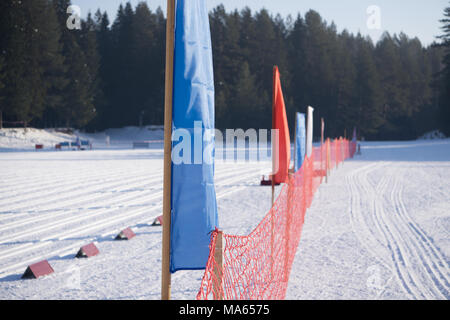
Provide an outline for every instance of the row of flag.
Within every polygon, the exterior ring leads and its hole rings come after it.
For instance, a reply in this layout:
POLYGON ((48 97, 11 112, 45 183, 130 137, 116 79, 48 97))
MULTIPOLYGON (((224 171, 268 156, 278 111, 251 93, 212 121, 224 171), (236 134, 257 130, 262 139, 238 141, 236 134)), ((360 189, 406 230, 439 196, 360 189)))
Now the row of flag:
MULTIPOLYGON (((191 140, 197 138, 199 129, 202 138, 205 131, 214 129, 214 81, 211 39, 206 0, 168 0, 168 9, 167 32, 173 32, 173 42, 167 46, 166 63, 173 66, 173 70, 169 70, 166 81, 166 115, 171 113, 171 119, 166 119, 171 126, 170 130, 166 130, 165 143, 172 150, 177 149, 178 144, 185 142, 173 135, 174 130, 183 129, 190 133, 191 140)), ((162 297, 170 299, 170 288, 165 288, 169 274, 181 270, 204 269, 209 256, 210 233, 219 226, 214 180, 214 161, 195 161, 196 154, 188 155, 193 158, 189 163, 172 161, 171 155, 165 154, 165 177, 168 171, 171 177, 164 186, 165 203, 170 203, 164 210, 165 221, 171 222, 163 225, 165 235, 170 233, 170 241, 163 244, 163 271, 162 297), (164 263, 164 259, 169 259, 170 263, 164 263), (165 271, 165 265, 170 267, 165 271)), ((278 67, 275 66, 273 74, 273 119, 272 128, 278 130, 278 137, 272 145, 273 170, 272 179, 276 184, 287 182, 291 157, 288 123, 278 67)), ((313 108, 309 107, 307 114, 296 113, 296 124, 294 162, 295 172, 300 168, 305 157, 312 153, 312 120, 313 108)), ((201 139, 202 150, 209 150, 209 154, 200 156, 214 158, 214 137, 210 139, 201 139)), ((200 141, 189 141, 193 144, 200 141)))

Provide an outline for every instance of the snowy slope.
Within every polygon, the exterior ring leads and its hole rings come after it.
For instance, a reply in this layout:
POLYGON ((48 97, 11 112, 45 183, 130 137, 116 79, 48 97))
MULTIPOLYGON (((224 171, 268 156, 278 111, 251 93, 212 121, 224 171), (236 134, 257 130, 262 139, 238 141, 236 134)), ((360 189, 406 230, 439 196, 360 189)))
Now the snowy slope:
MULTIPOLYGON (((134 268, 144 268, 153 286, 159 285, 161 227, 149 226, 161 212, 162 192, 162 150, 95 150, 82 152, 32 152, 2 153, 0 159, 2 170, 0 192, 0 285, 0 298, 14 297, 16 293, 21 297, 45 298, 49 294, 55 298, 76 297, 103 298, 121 298, 114 290, 134 295, 145 294, 149 297, 158 298, 158 288, 149 291, 123 290, 118 287, 110 288, 126 280, 131 285, 136 282, 150 284, 142 279, 134 268), (20 288, 37 285, 34 281, 17 281, 25 266, 44 258, 49 258, 56 271, 57 275, 36 282, 44 284, 49 279, 64 281, 67 276, 66 270, 74 266, 82 269, 81 278, 85 285, 93 286, 84 297, 80 291, 66 292, 64 286, 59 290, 38 290, 42 296, 36 296, 27 289, 15 291, 16 284, 20 288), (97 240, 101 255, 88 261, 72 261, 78 247, 93 240, 97 240), (127 226, 132 226, 138 237, 128 243, 112 241, 112 237, 127 226), (107 270, 120 271, 122 263, 127 272, 116 274, 107 270), (85 271, 83 266, 89 266, 85 271)), ((227 202, 232 195, 246 190, 259 183, 260 169, 252 163, 231 165, 216 163, 216 188, 219 201, 227 202)), ((249 232, 258 220, 251 216, 243 225, 238 220, 240 213, 236 211, 230 232, 249 232)), ((189 283, 190 290, 196 289, 199 284, 189 283)), ((228 226, 224 217, 222 226, 228 226)), ((223 212, 231 206, 225 205, 223 212)), ((265 209, 259 213, 263 217, 265 209)), ((183 294, 179 298, 190 297, 183 294)))
POLYGON ((47 148, 52 147, 56 144, 63 141, 75 141, 76 135, 68 134, 50 129, 46 130, 31 128, 23 129, 25 128, 4 128, 0 130, 0 151, 24 149, 34 149, 36 144, 43 144, 47 148))
POLYGON ((44 144, 44 150, 54 150, 55 145, 62 142, 75 142, 77 137, 83 140, 90 140, 95 149, 131 148, 133 141, 149 141, 160 142, 163 138, 163 128, 160 126, 147 126, 143 127, 129 127, 114 129, 108 129, 102 132, 92 134, 80 132, 76 130, 68 134, 66 130, 25 128, 6 128, 0 129, 0 151, 34 150, 36 144, 44 144), (107 136, 109 139, 109 144, 107 144, 107 136))
MULTIPOLYGON (((161 227, 151 227, 152 220, 161 213, 162 187, 162 146, 149 150, 132 150, 127 142, 143 136, 109 132, 112 140, 123 140, 123 148, 102 148, 81 152, 0 152, 0 299, 160 299, 161 227), (48 258, 56 274, 36 280, 19 280, 27 264, 48 258), (82 260, 73 258, 79 247, 95 240, 100 251, 100 256, 82 260), (113 241, 114 235, 123 228, 132 226, 138 237, 126 242, 113 241)), ((321 186, 307 215, 300 243, 292 270, 287 295, 288 299, 449 299, 450 213, 450 140, 364 143, 361 156, 346 162, 333 172, 328 183, 321 186)), ((270 208, 270 188, 258 186, 262 168, 270 168, 270 163, 229 163, 218 161, 216 165, 216 184, 221 228, 227 233, 248 234, 258 223, 270 208)), ((174 299, 194 299, 203 273, 199 271, 177 272, 172 278, 172 294, 174 299)), ((90 138, 102 140, 103 133, 90 138)))

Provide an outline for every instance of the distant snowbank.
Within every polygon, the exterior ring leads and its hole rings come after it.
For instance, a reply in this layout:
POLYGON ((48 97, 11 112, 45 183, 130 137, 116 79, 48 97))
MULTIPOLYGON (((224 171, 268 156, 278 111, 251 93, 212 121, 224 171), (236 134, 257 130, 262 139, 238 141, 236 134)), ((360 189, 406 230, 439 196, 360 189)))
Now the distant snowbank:
POLYGON ((12 150, 15 149, 33 149, 36 144, 43 144, 45 148, 54 147, 55 144, 64 141, 75 141, 76 136, 72 134, 62 132, 54 129, 16 128, 4 128, 0 130, 0 149, 12 150))
POLYGON ((429 132, 428 132, 423 135, 417 139, 420 140, 427 140, 442 139, 446 139, 446 138, 445 134, 444 134, 438 130, 434 130, 429 132))
MULTIPOLYGON (((34 150, 36 144, 43 144, 45 150, 53 150, 56 144, 63 142, 75 142, 78 137, 83 140, 89 140, 92 144, 94 149, 129 149, 133 147, 133 142, 138 141, 155 141, 155 147, 162 147, 162 141, 164 138, 164 130, 163 126, 151 126, 139 127, 129 126, 122 128, 113 128, 97 133, 83 133, 76 130, 59 129, 11 128, 6 128, 0 129, 0 151, 19 151, 34 150)), ((446 139, 445 135, 438 130, 434 130, 423 135, 417 140, 437 140, 446 139)), ((362 143, 367 146, 373 144, 377 145, 380 142, 370 142, 366 141, 362 143)), ((402 144, 414 143, 414 141, 401 141, 402 144)), ((393 143, 393 141, 385 143, 393 143)))
POLYGON ((43 144, 46 150, 54 149, 55 145, 62 142, 75 142, 78 137, 83 140, 90 140, 94 148, 132 148, 132 142, 145 140, 158 141, 163 140, 163 126, 147 126, 143 127, 128 127, 113 129, 108 129, 102 132, 90 134, 77 131, 55 129, 15 128, 6 128, 0 129, 0 151, 33 150, 36 144, 43 144))
POLYGON ((130 126, 131 127, 117 128, 109 129, 105 130, 102 134, 106 136, 107 134, 111 140, 124 140, 128 141, 151 140, 164 140, 164 126, 147 126, 142 128, 130 126))

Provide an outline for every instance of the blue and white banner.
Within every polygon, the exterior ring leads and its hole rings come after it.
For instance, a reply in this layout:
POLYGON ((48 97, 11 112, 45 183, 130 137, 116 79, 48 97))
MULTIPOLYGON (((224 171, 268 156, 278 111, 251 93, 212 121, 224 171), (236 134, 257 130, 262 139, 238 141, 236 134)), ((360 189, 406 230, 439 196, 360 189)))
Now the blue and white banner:
POLYGON ((175 38, 173 104, 171 206, 170 271, 204 269, 209 255, 210 232, 218 226, 218 219, 215 188, 214 183, 214 83, 211 39, 206 0, 177 0, 175 12, 175 38))
POLYGON ((297 172, 301 167, 303 163, 305 157, 306 149, 306 125, 305 114, 301 113, 296 113, 296 134, 295 141, 296 145, 295 147, 296 151, 295 160, 295 172, 297 172))

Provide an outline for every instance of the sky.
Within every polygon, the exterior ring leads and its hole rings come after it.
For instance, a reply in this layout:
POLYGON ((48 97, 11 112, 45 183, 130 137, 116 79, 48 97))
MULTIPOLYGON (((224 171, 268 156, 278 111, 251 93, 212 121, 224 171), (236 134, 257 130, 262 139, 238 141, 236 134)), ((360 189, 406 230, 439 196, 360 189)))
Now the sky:
MULTIPOLYGON (((246 6, 255 11, 265 8, 272 14, 281 14, 284 18, 290 14, 294 19, 299 12, 302 16, 310 9, 317 11, 330 24, 333 20, 339 32, 345 29, 355 34, 359 32, 364 35, 369 35, 376 42, 383 32, 387 30, 390 34, 403 32, 410 37, 418 37, 425 46, 430 45, 441 32, 439 20, 443 18, 444 8, 450 5, 450 1, 446 0, 206 0, 210 10, 220 4, 224 4, 226 10, 230 11, 236 9, 240 10, 246 6)), ((120 3, 125 3, 125 0, 72 0, 72 4, 77 5, 81 8, 81 13, 84 18, 89 11, 94 12, 99 8, 103 11, 107 11, 111 21, 115 18, 120 3)), ((145 1, 153 12, 159 5, 165 13, 167 0, 147 0, 145 1)), ((134 6, 143 0, 129 0, 134 6)))

